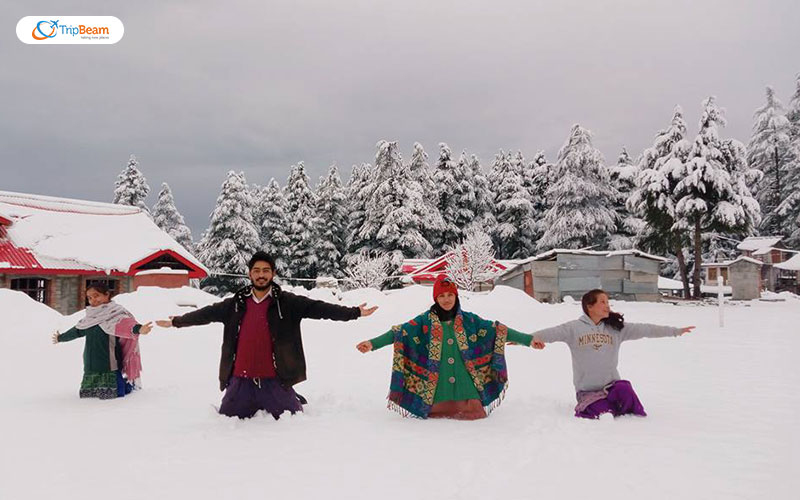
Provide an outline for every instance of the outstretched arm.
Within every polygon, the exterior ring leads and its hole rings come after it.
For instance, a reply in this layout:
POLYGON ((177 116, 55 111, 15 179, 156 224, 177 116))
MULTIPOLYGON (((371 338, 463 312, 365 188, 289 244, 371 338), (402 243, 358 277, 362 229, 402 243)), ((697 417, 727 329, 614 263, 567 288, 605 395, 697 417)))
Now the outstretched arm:
POLYGON ((541 349, 544 343, 561 342, 568 342, 572 336, 572 332, 569 326, 569 323, 564 323, 559 325, 538 331, 533 333, 534 341, 537 345, 542 345, 541 349))
POLYGON ((74 327, 60 335, 57 331, 52 337, 52 342, 55 344, 62 342, 67 342, 73 340, 77 338, 84 337, 86 333, 86 330, 81 330, 74 327))
POLYGON ((509 327, 508 330, 507 343, 513 343, 532 347, 536 349, 543 349, 545 344, 535 339, 533 335, 520 332, 515 330, 509 327))
POLYGON ((340 321, 347 321, 370 315, 377 309, 377 306, 367 308, 365 303, 355 307, 342 306, 298 295, 293 295, 290 300, 292 307, 300 318, 317 319, 326 319, 340 321))
POLYGON ((626 323, 620 331, 621 341, 634 340, 644 338, 656 338, 682 335, 689 332, 695 328, 694 326, 682 327, 675 327, 658 325, 643 323, 626 323))
POLYGON ((152 322, 149 322, 143 325, 136 322, 135 318, 125 318, 116 323, 114 335, 121 338, 133 338, 138 335, 146 335, 152 330, 152 322))
POLYGON ((360 342, 356 347, 360 352, 364 353, 382 348, 393 343, 394 339, 394 333, 392 329, 383 334, 370 340, 360 342))
POLYGON ((231 302, 235 299, 230 298, 185 314, 184 315, 172 317, 168 320, 159 320, 155 323, 161 327, 183 327, 204 325, 213 322, 223 322, 231 302))

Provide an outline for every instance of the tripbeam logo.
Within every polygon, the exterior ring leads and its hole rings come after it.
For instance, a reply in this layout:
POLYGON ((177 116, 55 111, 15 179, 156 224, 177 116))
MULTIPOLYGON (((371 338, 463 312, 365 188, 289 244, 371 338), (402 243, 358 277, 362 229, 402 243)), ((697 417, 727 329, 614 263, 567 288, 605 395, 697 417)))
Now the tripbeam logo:
POLYGON ((23 42, 29 44, 113 44, 119 41, 124 33, 124 26, 118 18, 111 16, 26 16, 19 21, 16 28, 18 38, 23 42))

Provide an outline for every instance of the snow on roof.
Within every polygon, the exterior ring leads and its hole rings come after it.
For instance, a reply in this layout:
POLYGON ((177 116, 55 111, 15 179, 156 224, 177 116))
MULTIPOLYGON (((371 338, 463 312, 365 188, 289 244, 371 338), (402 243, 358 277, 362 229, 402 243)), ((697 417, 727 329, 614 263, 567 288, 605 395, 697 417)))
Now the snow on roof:
POLYGON ((20 258, 27 254, 44 269, 75 269, 111 272, 128 272, 131 266, 153 255, 167 251, 176 254, 204 272, 209 272, 196 258, 160 228, 144 213, 138 208, 104 203, 0 191, 0 211, 10 215, 14 224, 3 229, 7 236, 4 246, 0 240, 0 252, 17 254, 20 258))
POLYGON ((765 255, 769 253, 773 250, 783 250, 781 249, 777 249, 773 247, 769 246, 767 246, 753 252, 753 255, 765 255))
POLYGON ((705 262, 701 264, 701 267, 726 267, 730 265, 733 261, 727 260, 729 261, 715 262, 705 262))
POLYGON ((736 262, 743 261, 761 265, 765 264, 761 261, 750 257, 741 256, 735 259, 719 262, 702 263, 700 267, 728 267, 736 262))
POLYGON ((750 257, 741 256, 731 261, 729 261, 728 265, 731 265, 737 262, 741 261, 748 262, 760 265, 761 265, 765 264, 763 262, 757 259, 750 258, 750 257))
POLYGON ((188 274, 188 271, 183 269, 174 269, 166 267, 163 267, 159 269, 152 269, 140 271, 136 272, 136 276, 153 275, 162 275, 166 274, 179 275, 183 275, 188 274))
POLYGON ((666 258, 646 253, 636 249, 632 249, 611 251, 580 250, 574 249, 554 249, 532 257, 530 260, 546 260, 561 254, 586 255, 593 255, 610 257, 620 255, 629 255, 656 260, 662 262, 669 262, 666 258))
POLYGON ((741 251, 756 251, 766 247, 772 247, 783 239, 781 236, 759 236, 757 237, 748 237, 738 244, 736 248, 741 251))
POLYGON ((800 271, 800 252, 786 261, 781 263, 774 264, 774 267, 785 270, 800 271))
POLYGON ((140 213, 140 208, 115 204, 74 199, 4 191, 0 191, 0 201, 4 206, 0 212, 15 215, 15 207, 24 207, 50 211, 102 215, 126 215, 140 213))

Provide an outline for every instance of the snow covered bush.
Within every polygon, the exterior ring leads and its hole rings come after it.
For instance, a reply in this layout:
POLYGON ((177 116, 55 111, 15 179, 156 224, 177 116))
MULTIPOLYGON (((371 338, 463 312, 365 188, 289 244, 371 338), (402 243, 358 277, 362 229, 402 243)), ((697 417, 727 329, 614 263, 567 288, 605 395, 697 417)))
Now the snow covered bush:
POLYGON ((347 277, 345 280, 348 289, 369 288, 373 288, 380 289, 388 276, 392 261, 392 254, 384 253, 371 253, 363 252, 353 258, 351 263, 346 271, 347 277))
POLYGON ((446 257, 447 267, 447 273, 451 280, 456 283, 460 290, 473 290, 477 284, 485 278, 487 270, 491 264, 494 257, 494 251, 491 238, 485 233, 476 229, 468 230, 465 240, 460 244, 453 247, 446 257))

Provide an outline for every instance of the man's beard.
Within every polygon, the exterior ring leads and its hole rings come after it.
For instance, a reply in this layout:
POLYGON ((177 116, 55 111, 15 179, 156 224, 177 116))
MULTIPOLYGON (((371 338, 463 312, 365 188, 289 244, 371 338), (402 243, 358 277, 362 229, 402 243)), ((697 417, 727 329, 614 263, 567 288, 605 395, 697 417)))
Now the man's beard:
POLYGON ((271 286, 271 280, 264 285, 260 285, 256 283, 258 282, 252 281, 251 280, 252 287, 256 290, 260 291, 264 291, 268 290, 271 286))

